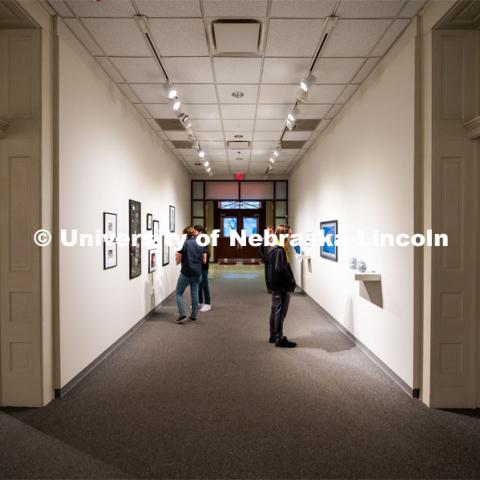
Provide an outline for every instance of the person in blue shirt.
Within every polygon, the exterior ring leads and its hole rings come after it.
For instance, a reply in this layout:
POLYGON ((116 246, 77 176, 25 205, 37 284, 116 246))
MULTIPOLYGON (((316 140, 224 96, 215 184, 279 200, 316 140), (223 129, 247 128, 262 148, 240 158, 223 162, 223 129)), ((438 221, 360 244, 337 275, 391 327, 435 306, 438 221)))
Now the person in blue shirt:
POLYGON ((199 288, 202 278, 202 265, 206 263, 207 259, 207 255, 204 248, 197 243, 195 239, 198 234, 194 227, 190 226, 184 229, 183 233, 187 235, 186 239, 181 250, 176 252, 176 265, 181 264, 181 271, 177 282, 176 291, 176 298, 179 315, 176 323, 182 323, 186 319, 186 315, 183 295, 187 286, 190 286, 192 305, 189 319, 192 321, 197 321, 197 314, 199 299, 199 288))

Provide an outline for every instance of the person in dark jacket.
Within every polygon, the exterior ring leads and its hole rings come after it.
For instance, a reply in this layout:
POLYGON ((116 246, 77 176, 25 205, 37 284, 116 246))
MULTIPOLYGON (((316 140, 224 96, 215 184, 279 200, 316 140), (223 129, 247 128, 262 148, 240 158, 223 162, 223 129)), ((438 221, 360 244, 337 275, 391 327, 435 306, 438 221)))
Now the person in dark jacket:
MULTIPOLYGON (((272 302, 270 320, 270 334, 269 343, 275 343, 276 347, 289 348, 296 347, 296 343, 288 340, 286 336, 283 336, 283 324, 288 310, 291 292, 295 291, 296 283, 288 258, 288 236, 285 241, 284 246, 280 245, 276 245, 268 248, 268 260, 266 264, 266 279, 267 287, 272 293, 272 302)), ((280 238, 280 235, 290 235, 291 231, 290 227, 286 225, 279 225, 274 233, 280 238)))
MULTIPOLYGON (((207 247, 205 247, 205 252, 207 256, 206 262, 202 264, 202 277, 201 282, 199 286, 199 302, 200 312, 207 312, 211 310, 211 301, 208 278, 209 271, 210 253, 210 245, 207 247)), ((200 234, 207 234, 206 229, 201 225, 195 225, 194 227, 198 232, 200 234)))
MULTIPOLYGON (((268 247, 265 243, 265 237, 264 240, 259 248, 259 252, 261 257, 261 260, 264 265, 265 284, 266 282, 267 284, 267 277, 268 251, 268 247)), ((268 234, 272 234, 275 232, 274 231, 273 227, 268 226, 265 230, 266 230, 268 234)))

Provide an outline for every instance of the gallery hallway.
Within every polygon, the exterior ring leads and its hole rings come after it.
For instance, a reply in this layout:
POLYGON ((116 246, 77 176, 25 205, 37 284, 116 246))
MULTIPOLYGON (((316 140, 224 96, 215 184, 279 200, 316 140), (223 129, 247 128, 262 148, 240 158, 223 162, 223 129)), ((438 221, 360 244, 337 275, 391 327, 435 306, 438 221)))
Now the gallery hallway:
POLYGON ((176 309, 172 298, 67 396, 41 409, 8 409, 0 413, 0 431, 3 439, 0 451, 1 478, 79 478, 420 478, 480 478, 480 421, 478 417, 431 409, 406 394, 325 318, 316 305, 303 295, 293 296, 285 333, 299 343, 299 348, 291 350, 280 349, 266 343, 269 297, 264 288, 261 267, 226 267, 213 267, 213 311, 201 315, 198 323, 175 324, 176 309))

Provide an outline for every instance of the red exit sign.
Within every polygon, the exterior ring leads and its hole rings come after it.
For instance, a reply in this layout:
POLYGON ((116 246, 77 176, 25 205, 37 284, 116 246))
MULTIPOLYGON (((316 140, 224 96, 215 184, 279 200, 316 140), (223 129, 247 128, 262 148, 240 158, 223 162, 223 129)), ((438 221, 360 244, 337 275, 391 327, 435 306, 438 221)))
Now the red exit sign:
POLYGON ((245 178, 245 173, 241 172, 236 172, 238 173, 234 173, 234 178, 239 181, 244 180, 245 178))

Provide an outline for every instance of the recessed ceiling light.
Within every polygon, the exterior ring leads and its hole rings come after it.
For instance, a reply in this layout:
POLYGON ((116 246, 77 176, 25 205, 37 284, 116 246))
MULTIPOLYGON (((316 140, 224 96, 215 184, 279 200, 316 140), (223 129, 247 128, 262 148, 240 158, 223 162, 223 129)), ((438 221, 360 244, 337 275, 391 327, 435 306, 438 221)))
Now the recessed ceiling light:
POLYGON ((243 135, 239 134, 235 135, 234 134, 234 138, 240 139, 244 137, 243 135))
POLYGON ((234 98, 242 98, 244 96, 244 92, 240 91, 235 91, 231 93, 234 98))

